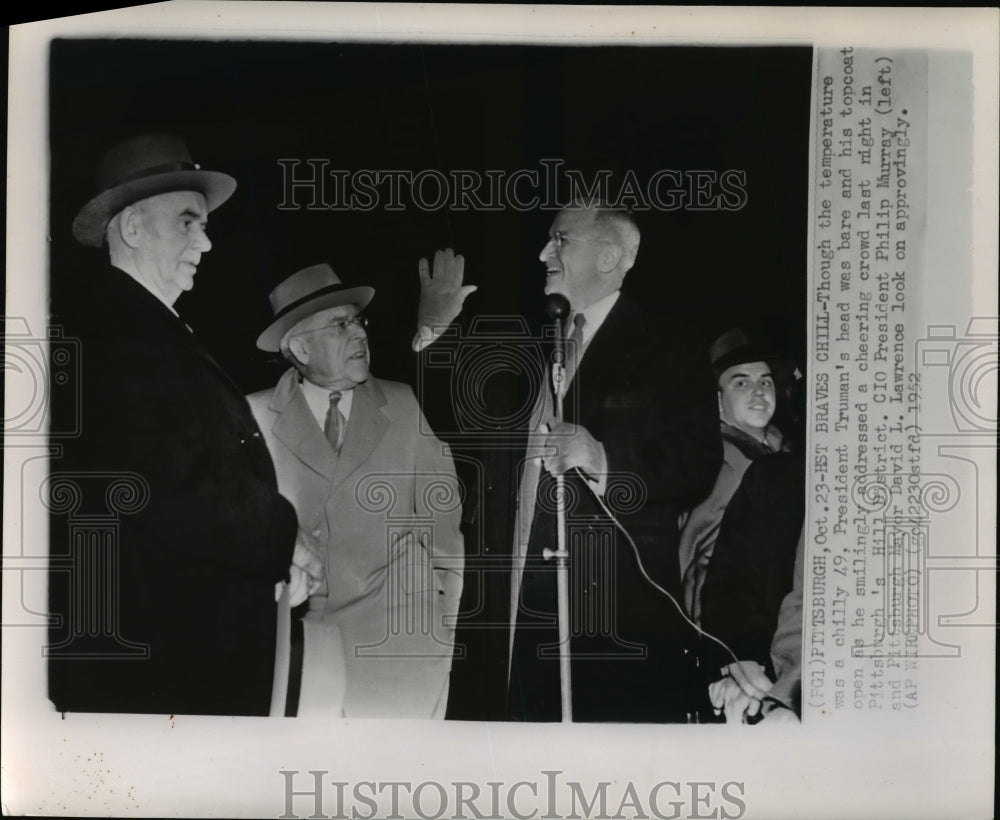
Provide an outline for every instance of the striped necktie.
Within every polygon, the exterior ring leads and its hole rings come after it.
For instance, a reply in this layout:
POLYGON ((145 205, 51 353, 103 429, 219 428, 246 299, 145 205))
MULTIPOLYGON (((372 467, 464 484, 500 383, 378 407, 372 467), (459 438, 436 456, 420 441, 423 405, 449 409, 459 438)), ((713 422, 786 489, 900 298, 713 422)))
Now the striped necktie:
POLYGON ((324 425, 324 433, 334 452, 339 453, 340 446, 342 442, 344 420, 339 410, 338 405, 342 395, 339 391, 331 391, 329 395, 329 406, 324 425))

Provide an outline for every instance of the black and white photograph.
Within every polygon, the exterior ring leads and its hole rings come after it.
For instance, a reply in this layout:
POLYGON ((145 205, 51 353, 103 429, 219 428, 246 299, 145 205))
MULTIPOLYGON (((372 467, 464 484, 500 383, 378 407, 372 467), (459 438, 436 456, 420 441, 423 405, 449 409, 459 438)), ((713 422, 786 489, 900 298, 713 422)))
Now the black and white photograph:
MULTIPOLYGON (((892 744, 888 794, 918 794, 922 752, 956 701, 993 709, 995 524, 996 342, 996 253, 969 250, 992 231, 968 199, 997 123, 980 130, 993 43, 928 48, 887 35, 884 19, 821 34, 774 15, 771 35, 734 10, 720 37, 666 31, 678 10, 632 9, 629 25, 590 8, 432 7, 176 3, 26 31, 11 47, 11 99, 33 102, 32 114, 10 122, 9 199, 33 185, 23 212, 8 221, 4 647, 5 757, 13 813, 272 816, 571 817, 940 816, 945 800, 867 799, 876 782, 862 764, 892 744), (22 753, 29 713, 43 741, 22 753), (38 789, 45 766, 60 784, 46 796, 38 789), (965 285, 943 288, 942 263, 965 285)), ((961 751, 939 774, 961 816, 989 816, 990 766, 979 765, 993 736, 962 710, 936 744, 961 751)), ((980 195, 996 215, 996 189, 980 195)))
MULTIPOLYGON (((574 48, 64 40, 52 43, 52 223, 74 227, 52 242, 53 316, 81 346, 80 434, 52 464, 51 477, 100 472, 107 486, 125 472, 146 505, 119 518, 115 612, 99 614, 112 631, 75 623, 68 606, 92 612, 78 575, 103 569, 54 566, 49 601, 60 617, 49 665, 50 696, 59 711, 266 715, 273 677, 274 585, 305 569, 306 607, 320 629, 339 630, 344 658, 314 673, 345 680, 343 716, 562 720, 559 655, 570 655, 571 720, 680 723, 712 717, 707 688, 731 662, 765 673, 781 600, 789 590, 803 507, 801 411, 785 406, 781 428, 773 418, 803 356, 810 49, 574 48), (554 560, 557 503, 554 475, 568 482, 562 514, 577 586, 569 591, 570 647, 561 652, 554 560), (568 359, 561 417, 549 396, 554 340, 597 305, 568 359), (149 249, 106 233, 149 200, 167 208, 149 249), (752 459, 774 453, 781 465, 741 502, 747 522, 721 526, 727 506, 752 459), (331 390, 352 398, 333 413, 343 431, 335 446, 325 439, 331 390), (417 482, 440 482, 440 509, 420 510, 417 482), (733 557, 718 578, 708 568, 719 535, 733 557), (555 460, 540 471, 525 456, 528 435, 555 460), (681 93, 661 94, 685 70, 700 78, 681 93), (544 311, 556 294, 565 302, 555 325, 544 311), (755 549, 770 571, 739 567, 755 549), (364 397, 369 419, 354 411, 353 396, 364 397), (419 354, 410 346, 413 334, 429 334, 419 354), (779 81, 786 89, 779 102, 765 92, 779 81), (760 543, 777 526, 783 543, 760 543), (416 530, 396 524, 430 515, 416 530), (537 430, 556 417, 549 441, 537 430)), ((83 507, 53 514, 52 557, 73 549, 64 528, 83 507)))

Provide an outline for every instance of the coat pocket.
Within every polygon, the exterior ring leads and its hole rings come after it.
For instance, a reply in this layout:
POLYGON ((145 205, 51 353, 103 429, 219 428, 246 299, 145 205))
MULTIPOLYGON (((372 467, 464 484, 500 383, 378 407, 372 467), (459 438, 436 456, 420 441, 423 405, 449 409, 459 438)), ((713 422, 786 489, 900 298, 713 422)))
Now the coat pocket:
POLYGON ((432 563, 429 551, 425 543, 430 543, 430 534, 410 529, 393 537, 389 569, 390 577, 395 579, 399 587, 405 594, 412 595, 424 593, 433 593, 437 595, 440 589, 432 563))

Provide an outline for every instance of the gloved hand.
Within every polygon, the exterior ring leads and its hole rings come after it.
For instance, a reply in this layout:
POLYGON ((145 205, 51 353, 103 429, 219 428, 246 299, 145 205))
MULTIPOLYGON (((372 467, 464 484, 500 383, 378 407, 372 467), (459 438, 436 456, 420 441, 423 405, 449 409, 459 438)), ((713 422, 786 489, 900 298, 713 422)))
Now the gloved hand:
POLYGON ((455 320, 460 313, 466 297, 477 290, 477 286, 463 286, 464 270, 464 257, 455 254, 451 248, 436 251, 431 274, 427 259, 421 258, 418 263, 421 291, 418 309, 418 328, 412 342, 413 351, 419 352, 433 342, 443 330, 455 320))

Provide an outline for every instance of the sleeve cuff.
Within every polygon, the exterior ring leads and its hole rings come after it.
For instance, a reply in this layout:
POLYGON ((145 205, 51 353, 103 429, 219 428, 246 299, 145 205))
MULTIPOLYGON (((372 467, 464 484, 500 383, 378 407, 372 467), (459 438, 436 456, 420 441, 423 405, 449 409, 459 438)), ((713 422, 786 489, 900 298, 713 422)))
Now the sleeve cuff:
POLYGON ((598 442, 599 453, 598 462, 598 469, 596 475, 586 475, 586 479, 593 492, 600 497, 603 498, 606 491, 608 475, 607 456, 603 445, 598 442))

